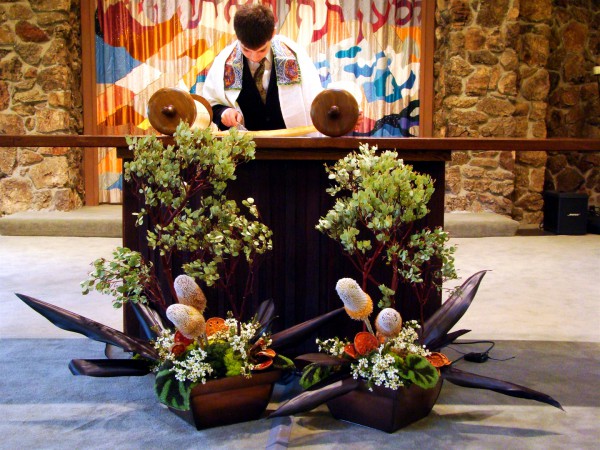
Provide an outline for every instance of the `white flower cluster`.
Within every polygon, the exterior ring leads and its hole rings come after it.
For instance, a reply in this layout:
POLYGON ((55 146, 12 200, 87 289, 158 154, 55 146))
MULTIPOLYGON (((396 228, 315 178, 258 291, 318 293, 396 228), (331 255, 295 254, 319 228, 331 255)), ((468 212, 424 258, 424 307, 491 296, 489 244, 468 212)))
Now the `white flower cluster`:
POLYGON ((392 354, 388 353, 381 354, 384 346, 382 344, 377 351, 365 357, 361 357, 357 363, 351 365, 353 377, 356 379, 361 378, 369 382, 369 389, 372 390, 370 385, 383 386, 395 390, 405 385, 404 384, 398 370, 395 366, 395 360, 392 354))
MULTIPOLYGON (((405 385, 396 365, 395 353, 411 353, 426 357, 432 353, 418 342, 419 337, 417 331, 420 327, 417 321, 413 320, 405 323, 398 336, 381 345, 374 351, 366 355, 358 357, 351 365, 352 374, 355 379, 362 379, 366 381, 370 390, 373 385, 386 387, 395 390, 405 385)), ((336 357, 344 357, 344 347, 351 343, 335 338, 324 340, 317 339, 318 350, 336 357)))
MULTIPOLYGON (((183 359, 171 352, 174 344, 174 334, 168 330, 163 330, 156 340, 153 345, 158 352, 161 363, 170 360, 173 364, 172 370, 177 380, 206 383, 206 377, 215 371, 206 360, 207 354, 203 349, 202 340, 197 341, 200 346, 187 351, 183 359)), ((226 329, 217 332, 208 337, 208 342, 223 341, 227 342, 234 352, 241 360, 241 366, 240 371, 242 375, 249 377, 255 366, 248 360, 248 352, 251 346, 250 341, 261 326, 258 322, 240 323, 240 332, 238 336, 238 322, 232 318, 225 319, 226 329)), ((272 342, 270 337, 264 337, 261 350, 268 348, 272 342)))
POLYGON ((173 359, 174 366, 172 370, 175 372, 175 378, 180 381, 186 381, 206 383, 206 377, 212 373, 213 369, 210 364, 204 361, 207 355, 207 353, 202 349, 198 347, 188 352, 184 360, 173 359))
POLYGON ((431 355, 430 351, 420 344, 418 342, 419 337, 417 331, 420 327, 417 321, 413 320, 405 323, 405 324, 399 334, 394 338, 390 340, 391 348, 400 351, 404 351, 425 357, 431 355))
POLYGON ((324 341, 317 339, 316 342, 318 346, 318 351, 327 353, 332 356, 340 357, 343 356, 346 343, 337 338, 331 338, 333 339, 328 339, 324 341))
POLYGON ((154 348, 158 351, 159 357, 161 361, 172 360, 174 359, 171 349, 174 343, 174 335, 168 330, 162 330, 160 334, 154 343, 154 348))

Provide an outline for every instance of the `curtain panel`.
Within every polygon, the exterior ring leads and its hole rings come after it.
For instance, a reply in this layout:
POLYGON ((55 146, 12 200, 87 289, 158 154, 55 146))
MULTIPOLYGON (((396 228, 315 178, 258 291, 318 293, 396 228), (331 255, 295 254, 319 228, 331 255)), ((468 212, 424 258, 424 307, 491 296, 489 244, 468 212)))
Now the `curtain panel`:
MULTIPOLYGON (((364 119, 361 129, 352 133, 356 136, 404 137, 419 136, 419 93, 421 13, 421 0, 377 0, 373 1, 313 0, 272 0, 261 2, 269 5, 275 13, 277 32, 295 40, 307 50, 319 72, 323 87, 342 87, 348 89, 358 98, 364 119)), ((213 59, 223 48, 235 40, 233 19, 237 6, 248 2, 230 0, 97 0, 95 34, 98 132, 102 134, 141 134, 153 132, 147 119, 146 106, 152 94, 163 87, 177 87, 199 95, 213 59)), ((121 169, 113 149, 102 149, 99 153, 100 203, 119 203, 122 183, 121 169)))

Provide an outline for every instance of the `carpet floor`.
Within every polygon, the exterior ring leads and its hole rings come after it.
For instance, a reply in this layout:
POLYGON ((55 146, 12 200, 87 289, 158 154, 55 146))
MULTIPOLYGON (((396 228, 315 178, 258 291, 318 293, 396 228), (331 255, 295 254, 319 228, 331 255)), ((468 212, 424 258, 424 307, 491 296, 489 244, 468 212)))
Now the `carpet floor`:
MULTIPOLYGON (((154 397, 152 376, 104 379, 72 376, 66 366, 71 358, 103 358, 103 345, 86 339, 1 339, 0 344, 0 374, 3 386, 0 404, 0 449, 61 449, 66 448, 133 449, 241 448, 248 449, 270 448, 283 428, 289 448, 413 449, 428 448, 448 449, 563 448, 596 448, 600 418, 600 344, 575 342, 498 341, 489 356, 499 359, 514 358, 503 361, 491 359, 483 364, 460 362, 459 368, 519 383, 550 394, 563 404, 564 411, 539 403, 507 397, 493 392, 462 388, 445 382, 438 402, 429 416, 391 435, 375 430, 333 419, 325 407, 292 418, 266 419, 199 431, 160 405, 154 397)), ((272 410, 297 387, 280 385, 276 387, 273 400, 268 409, 272 410)), ((458 352, 475 350, 478 346, 455 345, 447 352, 453 357, 459 356, 458 352)), ((271 448, 285 448, 279 443, 271 448)))

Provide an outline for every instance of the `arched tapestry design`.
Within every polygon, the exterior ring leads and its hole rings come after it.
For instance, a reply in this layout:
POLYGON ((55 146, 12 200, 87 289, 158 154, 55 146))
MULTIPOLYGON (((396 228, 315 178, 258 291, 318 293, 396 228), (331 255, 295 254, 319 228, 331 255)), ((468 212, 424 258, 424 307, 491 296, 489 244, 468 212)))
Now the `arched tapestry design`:
MULTIPOLYGON (((362 98, 363 127, 355 136, 409 137, 419 135, 419 89, 421 14, 421 0, 377 0, 373 1, 313 0, 271 0, 262 2, 271 6, 276 15, 278 32, 294 40, 306 48, 320 74, 323 88, 335 83, 353 87, 362 98)), ((216 54, 235 39, 232 22, 237 5, 248 2, 229 0, 98 0, 96 19, 96 66, 98 131, 107 134, 132 134, 150 132, 150 126, 146 118, 146 105, 153 92, 164 87, 179 87, 193 93, 201 93, 207 71, 216 54)), ((120 170, 113 155, 104 153, 100 157, 102 165, 100 175, 103 202, 118 201, 121 183, 120 170)))

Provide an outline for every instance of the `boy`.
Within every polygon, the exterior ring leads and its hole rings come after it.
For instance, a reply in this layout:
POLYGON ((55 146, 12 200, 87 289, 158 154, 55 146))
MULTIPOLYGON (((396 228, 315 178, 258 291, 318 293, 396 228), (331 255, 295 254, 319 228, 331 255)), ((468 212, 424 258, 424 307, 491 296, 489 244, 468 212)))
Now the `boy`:
POLYGON ((310 110, 313 99, 322 89, 318 73, 310 58, 305 51, 292 41, 275 33, 275 24, 273 12, 266 6, 260 4, 241 6, 234 15, 234 28, 238 40, 223 50, 215 59, 207 76, 203 91, 203 95, 211 105, 213 110, 213 120, 222 131, 241 124, 248 130, 269 130, 311 125, 310 110))

